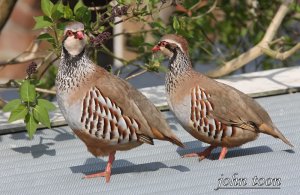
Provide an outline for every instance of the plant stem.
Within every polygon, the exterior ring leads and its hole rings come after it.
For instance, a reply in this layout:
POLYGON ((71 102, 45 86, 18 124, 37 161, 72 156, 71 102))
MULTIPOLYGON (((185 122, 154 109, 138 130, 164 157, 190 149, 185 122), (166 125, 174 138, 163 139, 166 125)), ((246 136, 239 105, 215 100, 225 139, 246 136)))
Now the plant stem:
POLYGON ((146 73, 147 71, 148 70, 143 70, 139 72, 129 76, 124 79, 127 80, 128 80, 140 75, 146 73))

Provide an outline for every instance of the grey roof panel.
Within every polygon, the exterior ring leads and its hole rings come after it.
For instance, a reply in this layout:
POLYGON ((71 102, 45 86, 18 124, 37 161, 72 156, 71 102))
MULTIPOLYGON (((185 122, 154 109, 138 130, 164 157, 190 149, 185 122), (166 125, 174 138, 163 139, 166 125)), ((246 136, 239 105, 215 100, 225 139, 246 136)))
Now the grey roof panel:
MULTIPOLYGON (((283 95, 261 98, 257 99, 269 112, 274 122, 287 138, 296 146, 292 149, 281 141, 266 135, 261 135, 256 141, 248 143, 240 147, 230 149, 225 159, 221 161, 206 159, 200 162, 195 158, 180 158, 182 154, 201 151, 208 145, 196 140, 183 130, 174 117, 171 112, 164 112, 167 118, 175 132, 187 146, 184 150, 167 142, 156 141, 154 146, 146 145, 124 152, 117 152, 116 159, 112 171, 111 183, 107 184, 103 178, 90 179, 86 180, 80 179, 86 174, 95 172, 105 169, 107 158, 96 158, 86 151, 85 145, 73 135, 72 131, 67 127, 58 127, 51 130, 47 129, 38 132, 32 141, 28 140, 25 132, 0 136, 0 194, 105 194, 211 194, 296 194, 300 194, 300 158, 299 154, 300 134, 299 128, 300 124, 300 93, 283 95), (281 179, 281 189, 222 189, 215 191, 220 177, 232 177, 233 173, 238 173, 238 177, 246 178, 250 185, 253 176, 277 178, 281 179)), ((212 158, 216 159, 220 151, 220 148, 213 153, 212 158)))

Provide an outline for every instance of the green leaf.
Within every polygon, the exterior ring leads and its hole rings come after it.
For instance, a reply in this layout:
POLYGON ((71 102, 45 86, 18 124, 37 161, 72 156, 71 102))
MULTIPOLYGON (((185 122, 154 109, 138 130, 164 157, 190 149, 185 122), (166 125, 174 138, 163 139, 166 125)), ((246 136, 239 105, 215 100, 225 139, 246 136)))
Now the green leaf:
POLYGON ((52 9, 54 5, 53 4, 50 0, 41 0, 41 8, 43 12, 46 16, 51 17, 52 9))
POLYGON ((65 27, 67 23, 60 22, 56 24, 57 29, 56 33, 57 31, 58 37, 62 37, 64 32, 65 27))
POLYGON ((10 101, 3 107, 2 111, 3 109, 3 112, 7 112, 11 111, 15 109, 21 104, 21 100, 19 99, 14 99, 10 101))
POLYGON ((25 117, 28 112, 27 106, 26 108, 23 104, 20 104, 17 108, 12 111, 8 120, 9 123, 10 121, 10 123, 17 120, 22 119, 25 117))
POLYGON ((152 22, 150 25, 153 27, 151 28, 156 28, 165 29, 165 27, 163 23, 161 22, 163 21, 154 21, 156 22, 152 22))
POLYGON ((87 26, 87 23, 88 25, 91 19, 91 12, 88 8, 84 6, 85 7, 81 7, 76 10, 75 15, 75 19, 82 22, 87 26))
POLYGON ((42 107, 38 105, 36 105, 33 109, 33 115, 35 119, 45 125, 46 127, 51 128, 50 123, 50 121, 48 113, 46 109, 47 108, 42 107))
POLYGON ((69 19, 73 19, 73 12, 69 5, 68 3, 68 5, 64 7, 64 18, 69 19))
POLYGON ((35 86, 32 84, 31 84, 29 80, 23 80, 25 81, 21 84, 20 89, 20 95, 21 99, 25 102, 35 102, 36 97, 36 93, 35 86))
POLYGON ((33 116, 33 115, 28 113, 25 118, 26 128, 30 139, 32 139, 32 138, 36 131, 38 123, 33 116))
POLYGON ((60 19, 60 18, 64 17, 64 6, 60 0, 59 2, 57 2, 54 6, 52 10, 52 14, 51 15, 54 20, 60 19))
POLYGON ((37 102, 38 102, 37 105, 38 105, 45 108, 46 110, 51 111, 55 110, 56 108, 56 106, 54 104, 47 100, 43 99, 38 99, 37 102))
POLYGON ((76 4, 74 8, 74 12, 76 15, 77 10, 82 7, 85 7, 84 2, 83 4, 82 0, 79 0, 76 4))
POLYGON ((39 40, 44 40, 52 44, 53 45, 55 45, 55 41, 54 37, 52 37, 49 33, 45 33, 40 35, 36 38, 39 40))
POLYGON ((173 27, 175 30, 175 31, 179 30, 180 26, 179 21, 178 22, 177 17, 173 17, 173 27))
POLYGON ((36 23, 33 29, 36 29, 34 30, 39 29, 49 27, 53 24, 51 18, 50 18, 46 16, 36 16, 38 17, 34 17, 34 19, 36 23))

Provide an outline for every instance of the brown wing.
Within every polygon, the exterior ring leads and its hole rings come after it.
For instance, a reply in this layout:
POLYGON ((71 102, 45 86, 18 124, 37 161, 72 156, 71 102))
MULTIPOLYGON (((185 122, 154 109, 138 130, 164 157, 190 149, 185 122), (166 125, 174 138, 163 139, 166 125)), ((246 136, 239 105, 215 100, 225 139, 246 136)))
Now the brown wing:
POLYGON ((140 141, 149 143, 153 145, 152 139, 150 138, 141 136, 139 133, 141 126, 137 119, 126 115, 120 107, 113 101, 110 98, 103 95, 98 87, 92 87, 86 94, 83 99, 82 105, 82 109, 81 122, 86 130, 88 130, 89 134, 98 139, 105 141, 111 145, 120 144, 126 144, 130 142, 135 142, 140 141))
POLYGON ((192 134, 199 139, 205 142, 218 145, 222 142, 224 137, 230 138, 235 136, 237 132, 239 125, 231 123, 227 123, 227 122, 213 115, 215 108, 215 106, 211 100, 211 95, 202 88, 198 86, 191 89, 191 110, 190 119, 192 123, 192 127, 194 130, 192 134))
POLYGON ((198 78, 202 78, 201 81, 198 81, 198 86, 204 90, 208 95, 208 101, 212 104, 214 108, 210 115, 217 119, 221 122, 228 125, 230 124, 243 125, 249 125, 250 129, 254 125, 258 125, 258 126, 264 122, 272 124, 272 122, 269 116, 266 112, 255 100, 239 91, 227 85, 220 83, 205 76, 201 74, 197 74, 198 78))
POLYGON ((135 89, 128 83, 115 76, 110 74, 103 69, 99 68, 97 73, 102 76, 97 80, 97 86, 103 95, 107 97, 117 105, 123 110, 124 114, 131 118, 136 120, 140 124, 140 128, 136 131, 138 135, 142 135, 145 137, 166 140, 171 141, 171 142, 180 146, 183 146, 179 139, 173 134, 170 128, 166 122, 163 116, 149 100, 140 92, 135 89))

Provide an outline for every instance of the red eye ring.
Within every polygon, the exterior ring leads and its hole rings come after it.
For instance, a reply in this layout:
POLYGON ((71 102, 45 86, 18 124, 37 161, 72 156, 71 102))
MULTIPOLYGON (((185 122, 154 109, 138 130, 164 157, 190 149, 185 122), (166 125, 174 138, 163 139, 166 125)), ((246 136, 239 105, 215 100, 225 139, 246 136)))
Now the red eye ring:
POLYGON ((73 32, 70 30, 68 30, 67 33, 68 36, 73 36, 73 32))
POLYGON ((166 46, 167 44, 167 42, 165 41, 161 41, 161 43, 160 41, 158 45, 161 46, 166 46))

